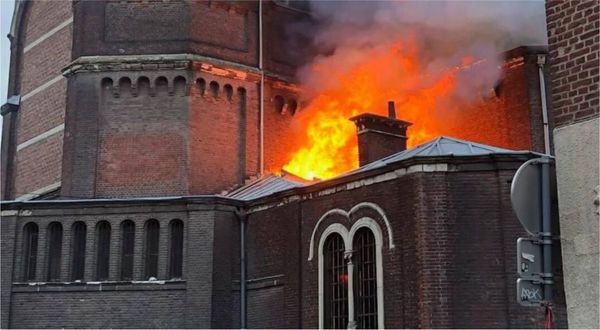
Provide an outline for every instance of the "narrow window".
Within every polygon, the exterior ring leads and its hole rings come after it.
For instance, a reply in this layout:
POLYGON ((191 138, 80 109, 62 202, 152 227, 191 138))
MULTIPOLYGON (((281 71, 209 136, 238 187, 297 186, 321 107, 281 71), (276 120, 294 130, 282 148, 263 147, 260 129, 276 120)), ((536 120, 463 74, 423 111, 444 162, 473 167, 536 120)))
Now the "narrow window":
POLYGON ((348 276, 346 263, 344 257, 344 252, 345 248, 343 238, 338 234, 332 234, 327 239, 324 246, 323 256, 324 268, 324 327, 334 329, 345 329, 348 324, 348 276))
POLYGON ((121 259, 121 280, 133 280, 133 265, 134 257, 135 235, 135 224, 130 220, 125 220, 121 225, 122 240, 121 259))
POLYGON ((183 251, 183 230, 184 226, 182 221, 177 219, 170 222, 170 244, 169 267, 169 278, 182 278, 183 251))
POLYGON ((47 275, 47 281, 58 281, 60 278, 61 258, 62 248, 62 236, 63 232, 61 223, 56 222, 52 222, 48 228, 48 252, 47 275))
POLYGON ((38 228, 37 224, 31 222, 26 224, 24 228, 23 255, 23 279, 26 281, 32 281, 36 279, 37 247, 38 249, 38 228))
POLYGON ((152 277, 157 278, 158 276, 158 265, 159 243, 159 234, 160 226, 157 220, 152 219, 147 221, 145 231, 146 229, 145 248, 145 278, 148 279, 152 277))
POLYGON ((86 238, 87 233, 87 229, 85 223, 78 221, 73 224, 72 229, 72 281, 81 280, 84 278, 85 262, 86 238))
POLYGON ((354 306, 357 328, 364 329, 375 329, 378 327, 377 306, 377 285, 376 262, 376 246, 374 236, 370 229, 363 227, 358 230, 355 235, 353 244, 354 280, 354 306))
POLYGON ((96 230, 97 246, 96 278, 96 279, 100 281, 109 279, 109 271, 110 249, 111 225, 106 221, 102 221, 97 224, 96 230))

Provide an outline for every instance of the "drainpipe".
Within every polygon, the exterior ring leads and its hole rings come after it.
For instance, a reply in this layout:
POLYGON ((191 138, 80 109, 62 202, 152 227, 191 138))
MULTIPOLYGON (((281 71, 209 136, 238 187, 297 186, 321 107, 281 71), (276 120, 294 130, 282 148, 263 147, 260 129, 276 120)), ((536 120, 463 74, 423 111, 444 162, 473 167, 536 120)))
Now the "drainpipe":
POLYGON ((262 177, 264 173, 264 79, 263 56, 263 1, 259 0, 259 15, 258 20, 259 36, 259 59, 258 68, 260 71, 261 76, 260 80, 259 99, 260 106, 259 111, 259 123, 260 127, 259 130, 259 168, 260 176, 262 177))
POLYGON ((550 155, 551 151, 550 150, 549 129, 548 118, 548 114, 546 94, 545 78, 543 68, 546 62, 546 55, 538 55, 537 58, 538 69, 540 85, 540 93, 542 109, 542 114, 544 134, 544 148, 545 154, 550 155))
POLYGON ((245 238, 245 233, 247 217, 246 210, 239 208, 235 211, 235 214, 240 223, 240 329, 246 329, 246 316, 247 314, 246 309, 247 303, 246 305, 247 297, 246 299, 247 288, 246 261, 245 238))

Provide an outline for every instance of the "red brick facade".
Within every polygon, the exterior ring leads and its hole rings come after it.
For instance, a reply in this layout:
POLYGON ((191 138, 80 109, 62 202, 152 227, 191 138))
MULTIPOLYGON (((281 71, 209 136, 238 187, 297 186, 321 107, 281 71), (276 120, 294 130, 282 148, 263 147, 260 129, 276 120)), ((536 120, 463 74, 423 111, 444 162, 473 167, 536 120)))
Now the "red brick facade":
POLYGON ((552 111, 557 127, 598 116, 600 112, 598 87, 600 83, 599 79, 600 55, 600 5, 597 1, 592 0, 588 1, 547 1, 546 12, 548 24, 548 40, 551 45, 549 62, 550 66, 552 83, 552 111))

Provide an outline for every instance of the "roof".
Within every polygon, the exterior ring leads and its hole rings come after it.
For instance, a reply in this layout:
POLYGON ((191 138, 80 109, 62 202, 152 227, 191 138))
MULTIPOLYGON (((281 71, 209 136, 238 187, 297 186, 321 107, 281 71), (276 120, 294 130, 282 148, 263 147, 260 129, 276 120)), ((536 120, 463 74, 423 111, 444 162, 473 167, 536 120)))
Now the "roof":
MULTIPOLYGON (((387 166, 387 165, 417 157, 464 156, 476 156, 496 154, 538 154, 530 151, 518 151, 500 148, 458 139, 444 136, 441 136, 433 140, 420 145, 375 161, 352 171, 342 174, 336 178, 339 178, 348 176, 387 166)), ((247 201, 271 195, 275 193, 294 188, 303 187, 315 182, 306 181, 302 182, 300 179, 288 174, 283 176, 271 174, 270 175, 252 182, 226 194, 225 197, 247 201)))
POLYGON ((518 154, 533 153, 529 151, 518 151, 491 146, 444 136, 440 137, 415 147, 383 158, 363 166, 357 169, 344 174, 345 175, 362 172, 377 168, 383 167, 389 164, 415 157, 455 156, 475 156, 495 154, 518 154))
POLYGON ((250 200, 255 199, 288 189, 305 186, 303 185, 305 184, 272 174, 271 174, 243 186, 226 194, 226 197, 242 200, 250 200))

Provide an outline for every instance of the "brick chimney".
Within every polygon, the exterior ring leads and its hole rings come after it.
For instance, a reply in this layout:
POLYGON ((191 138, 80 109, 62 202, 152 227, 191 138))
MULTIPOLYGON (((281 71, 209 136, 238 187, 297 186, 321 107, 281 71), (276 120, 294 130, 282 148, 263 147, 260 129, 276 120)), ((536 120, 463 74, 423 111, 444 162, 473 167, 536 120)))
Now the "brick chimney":
POLYGON ((406 133, 408 126, 412 125, 411 123, 396 119, 395 104, 391 100, 388 104, 388 117, 367 113, 350 118, 355 124, 357 128, 359 155, 359 164, 362 166, 385 157, 405 150, 407 138, 406 133))

